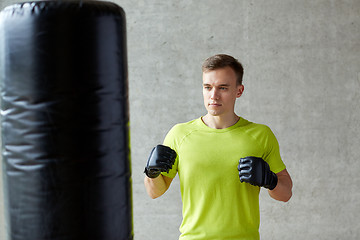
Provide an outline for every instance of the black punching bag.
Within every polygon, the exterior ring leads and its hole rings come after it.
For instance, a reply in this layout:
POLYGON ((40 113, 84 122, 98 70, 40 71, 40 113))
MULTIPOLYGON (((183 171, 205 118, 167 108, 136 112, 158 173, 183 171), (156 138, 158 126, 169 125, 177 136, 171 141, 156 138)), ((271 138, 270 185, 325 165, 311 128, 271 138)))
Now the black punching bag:
POLYGON ((12 240, 113 240, 133 239, 132 208, 129 136, 126 41, 126 27, 124 11, 118 6, 110 2, 90 1, 40 1, 12 5, 4 9, 0 15, 0 64, 2 155, 8 236, 12 240))

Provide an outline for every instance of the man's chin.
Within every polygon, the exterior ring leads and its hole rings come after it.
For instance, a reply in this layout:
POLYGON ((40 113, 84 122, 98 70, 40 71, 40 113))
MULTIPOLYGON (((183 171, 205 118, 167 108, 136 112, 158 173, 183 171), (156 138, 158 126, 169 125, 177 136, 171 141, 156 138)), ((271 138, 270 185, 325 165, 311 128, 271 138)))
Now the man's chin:
POLYGON ((222 113, 218 111, 210 110, 209 109, 208 113, 210 116, 217 117, 222 115, 222 113))

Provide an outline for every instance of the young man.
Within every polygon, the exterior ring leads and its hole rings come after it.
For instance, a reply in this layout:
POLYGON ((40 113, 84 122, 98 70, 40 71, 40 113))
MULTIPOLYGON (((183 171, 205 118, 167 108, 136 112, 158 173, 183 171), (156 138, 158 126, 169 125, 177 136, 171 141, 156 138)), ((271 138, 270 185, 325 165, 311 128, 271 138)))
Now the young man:
POLYGON ((169 132, 164 141, 164 145, 159 145, 154 148, 148 160, 145 170, 146 176, 144 181, 147 192, 151 198, 157 198, 166 192, 176 174, 179 174, 181 193, 183 205, 183 219, 180 229, 181 235, 179 239, 207 240, 212 239, 259 239, 259 195, 260 187, 267 188, 270 196, 277 200, 287 202, 292 196, 292 181, 280 156, 279 145, 273 133, 267 126, 250 122, 236 115, 234 109, 236 99, 242 95, 244 88, 242 83, 243 67, 237 60, 230 56, 222 54, 210 57, 203 63, 203 90, 204 104, 208 114, 202 117, 189 122, 175 125, 169 132))

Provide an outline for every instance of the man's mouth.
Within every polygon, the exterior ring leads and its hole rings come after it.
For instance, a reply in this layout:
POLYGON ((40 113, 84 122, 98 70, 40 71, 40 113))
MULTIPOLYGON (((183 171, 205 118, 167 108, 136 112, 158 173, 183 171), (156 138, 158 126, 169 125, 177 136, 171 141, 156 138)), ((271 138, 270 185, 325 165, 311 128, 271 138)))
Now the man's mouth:
POLYGON ((209 106, 217 107, 222 105, 219 103, 209 103, 209 106))

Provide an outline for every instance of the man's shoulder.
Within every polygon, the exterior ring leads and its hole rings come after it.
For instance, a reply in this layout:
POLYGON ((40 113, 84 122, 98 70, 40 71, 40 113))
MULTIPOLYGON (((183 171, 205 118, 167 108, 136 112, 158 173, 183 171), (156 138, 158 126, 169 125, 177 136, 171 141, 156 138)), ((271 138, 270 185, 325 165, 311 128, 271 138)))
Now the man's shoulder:
POLYGON ((182 123, 179 123, 173 126, 167 134, 164 141, 164 144, 172 147, 175 148, 180 145, 183 140, 184 139, 197 129, 196 125, 200 124, 198 123, 199 119, 195 119, 190 121, 182 123))
POLYGON ((241 126, 252 130, 263 131, 267 131, 271 129, 266 125, 261 123, 252 122, 247 120, 243 118, 240 120, 242 121, 241 126))
POLYGON ((169 131, 171 132, 179 134, 180 133, 185 134, 194 130, 197 129, 199 124, 200 118, 198 118, 187 122, 179 123, 173 126, 171 130, 169 131))
POLYGON ((254 138, 265 137, 273 135, 273 133, 271 129, 268 125, 260 123, 251 122, 247 120, 243 120, 244 122, 241 127, 241 131, 242 131, 250 135, 254 138))
POLYGON ((265 146, 271 145, 276 143, 277 145, 277 141, 276 137, 273 132, 269 126, 265 124, 259 123, 248 122, 248 124, 244 126, 243 130, 243 134, 244 133, 260 145, 265 146))

